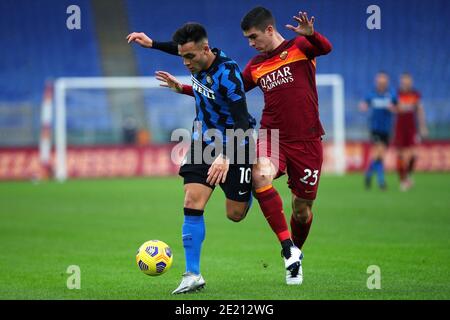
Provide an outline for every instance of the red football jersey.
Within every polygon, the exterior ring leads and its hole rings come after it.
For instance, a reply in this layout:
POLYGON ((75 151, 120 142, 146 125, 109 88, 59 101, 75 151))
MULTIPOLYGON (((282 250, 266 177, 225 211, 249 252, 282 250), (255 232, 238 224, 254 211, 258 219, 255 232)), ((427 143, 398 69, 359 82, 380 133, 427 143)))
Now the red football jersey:
POLYGON ((413 127, 415 132, 416 124, 416 119, 415 117, 418 105, 420 101, 420 93, 414 90, 405 92, 401 91, 398 92, 398 110, 396 122, 396 129, 401 131, 406 130, 411 130, 413 127))
POLYGON ((397 107, 398 111, 396 117, 394 136, 394 144, 398 147, 411 147, 417 143, 416 113, 418 106, 420 102, 420 93, 414 90, 409 91, 398 91, 398 102, 397 107))
POLYGON ((331 44, 325 37, 316 32, 311 36, 300 36, 290 40, 286 40, 270 53, 259 54, 250 61, 242 73, 246 92, 257 86, 263 91, 265 104, 262 115, 261 128, 266 129, 280 129, 280 140, 286 143, 300 141, 316 140, 325 134, 319 118, 318 97, 315 78, 316 70, 316 61, 315 57, 329 53, 331 49, 331 44))

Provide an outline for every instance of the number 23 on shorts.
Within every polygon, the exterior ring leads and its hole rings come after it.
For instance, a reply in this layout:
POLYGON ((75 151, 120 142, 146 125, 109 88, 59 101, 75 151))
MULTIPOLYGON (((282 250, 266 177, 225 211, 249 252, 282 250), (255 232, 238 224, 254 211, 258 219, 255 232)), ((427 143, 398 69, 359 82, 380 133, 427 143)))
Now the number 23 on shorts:
POLYGON ((302 183, 307 184, 313 186, 317 184, 318 180, 318 178, 319 170, 305 169, 304 170, 305 175, 300 180, 302 183))

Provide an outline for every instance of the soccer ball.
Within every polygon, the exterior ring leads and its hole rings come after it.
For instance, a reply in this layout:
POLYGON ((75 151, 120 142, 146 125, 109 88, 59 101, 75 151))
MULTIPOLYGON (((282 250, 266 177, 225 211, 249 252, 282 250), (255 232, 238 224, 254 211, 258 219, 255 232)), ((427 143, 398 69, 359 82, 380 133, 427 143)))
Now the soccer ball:
POLYGON ((169 270, 172 264, 173 258, 172 250, 167 244, 162 241, 158 240, 150 240, 141 245, 137 252, 136 256, 136 260, 137 264, 141 271, 147 275, 154 276, 158 276, 164 273, 169 270))

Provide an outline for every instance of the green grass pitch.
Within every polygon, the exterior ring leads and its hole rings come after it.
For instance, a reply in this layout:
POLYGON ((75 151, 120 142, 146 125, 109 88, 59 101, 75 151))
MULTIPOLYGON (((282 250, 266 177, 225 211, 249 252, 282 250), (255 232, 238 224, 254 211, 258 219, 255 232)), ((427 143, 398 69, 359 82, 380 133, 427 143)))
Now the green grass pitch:
MULTIPOLYGON (((81 180, 58 183, 7 182, 0 185, 0 299, 317 299, 450 299, 450 174, 416 174, 416 187, 408 193, 400 193, 396 176, 388 175, 389 190, 385 192, 376 189, 364 191, 361 174, 343 177, 323 176, 314 210, 314 223, 304 249, 304 282, 302 286, 286 287, 279 244, 260 211, 256 200, 246 219, 238 224, 225 219, 223 193, 218 187, 205 210, 206 233, 201 262, 202 271, 207 283, 205 290, 194 294, 173 296, 169 293, 178 285, 184 269, 184 257, 181 239, 181 226, 183 218, 183 202, 182 179, 176 178, 81 180), (159 277, 144 276, 136 266, 135 252, 143 242, 152 239, 159 239, 168 243, 174 251, 174 263, 169 272, 159 277), (69 265, 79 265, 81 272, 81 289, 69 290, 66 285, 69 275, 66 271, 69 265), (370 265, 379 266, 381 274, 381 289, 368 290, 367 283, 370 274, 366 271, 370 265)), ((286 185, 286 180, 282 178, 275 183, 284 201, 286 214, 290 215, 290 193, 286 185)))

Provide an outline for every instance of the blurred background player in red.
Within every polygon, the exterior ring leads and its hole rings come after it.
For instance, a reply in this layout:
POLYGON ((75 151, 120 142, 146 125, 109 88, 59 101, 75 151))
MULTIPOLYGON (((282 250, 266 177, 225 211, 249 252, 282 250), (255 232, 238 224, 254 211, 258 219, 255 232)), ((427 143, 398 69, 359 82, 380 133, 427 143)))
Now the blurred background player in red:
POLYGON ((373 173, 376 173, 378 185, 381 190, 386 190, 386 185, 384 173, 384 158, 389 144, 392 127, 392 114, 395 110, 397 99, 395 94, 389 87, 389 77, 386 72, 379 71, 375 77, 375 87, 359 105, 360 110, 364 112, 370 111, 369 120, 370 139, 372 144, 370 152, 370 158, 368 166, 365 173, 365 187, 370 190, 373 173))
POLYGON ((396 115, 394 137, 394 145, 397 150, 397 169, 400 180, 400 189, 405 192, 412 187, 413 183, 411 176, 416 160, 415 145, 419 142, 421 137, 424 138, 428 136, 428 130, 426 124, 424 109, 420 99, 420 94, 413 86, 413 79, 410 73, 403 73, 400 77, 398 93, 398 103, 395 109, 396 115))

